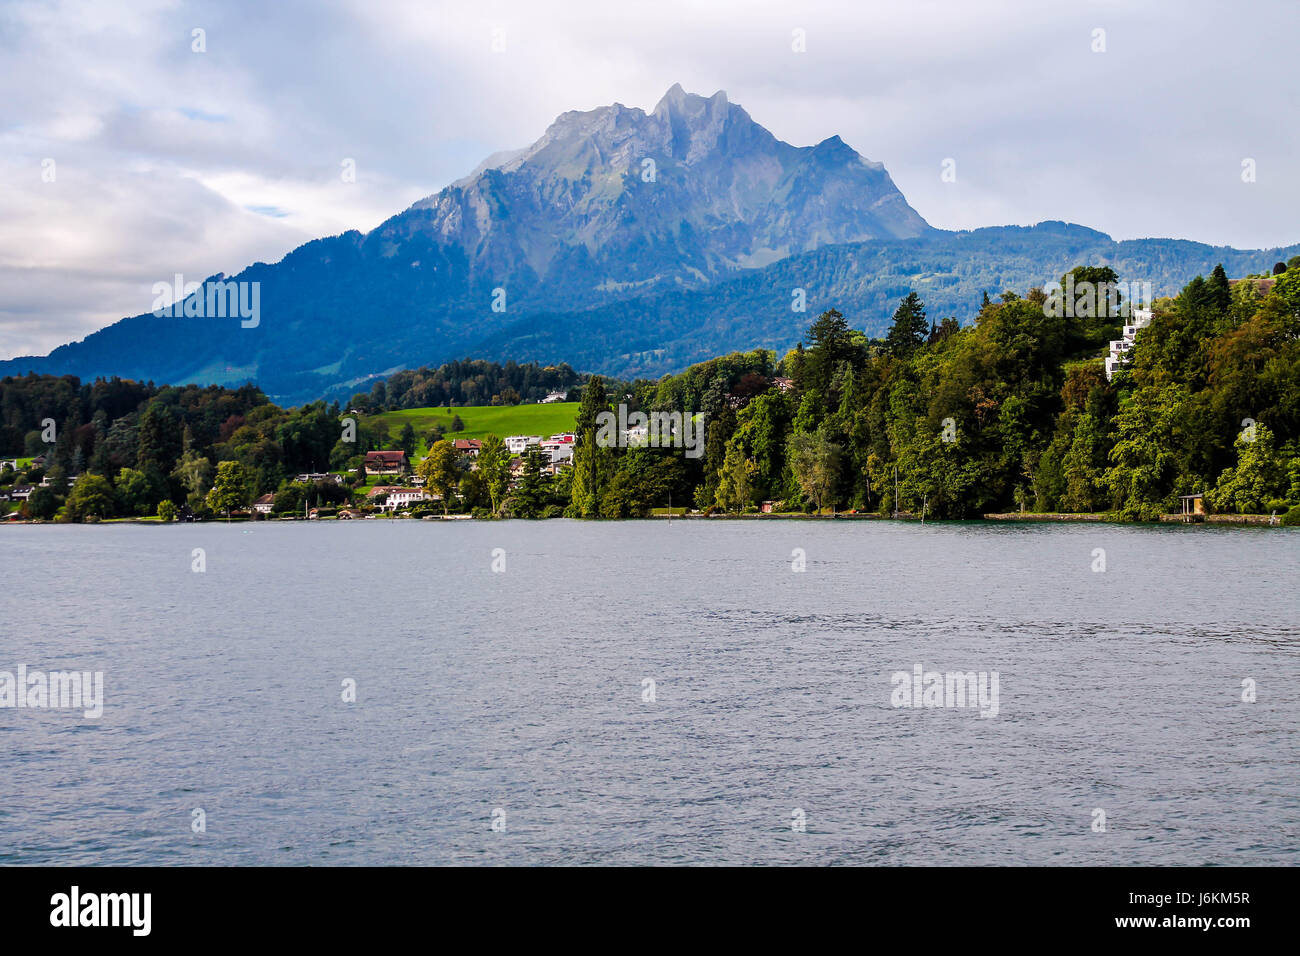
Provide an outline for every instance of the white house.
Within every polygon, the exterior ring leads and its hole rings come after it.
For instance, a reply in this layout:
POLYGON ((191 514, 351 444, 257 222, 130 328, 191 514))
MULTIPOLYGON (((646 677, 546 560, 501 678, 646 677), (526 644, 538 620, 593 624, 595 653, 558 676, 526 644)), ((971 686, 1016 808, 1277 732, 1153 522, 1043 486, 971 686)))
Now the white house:
POLYGON ((561 449, 569 449, 570 458, 574 447, 574 436, 565 434, 567 435, 554 435, 547 439, 540 441, 538 444, 539 449, 545 454, 550 455, 554 461, 554 452, 561 449))
POLYGON ((264 494, 254 501, 252 506, 254 511, 263 514, 270 514, 274 503, 274 494, 264 494))
POLYGON ((380 506, 382 510, 396 511, 400 508, 409 506, 418 501, 426 500, 430 497, 424 489, 395 486, 376 486, 369 492, 369 497, 376 500, 385 499, 380 506))
POLYGON ((567 397, 567 392, 563 391, 550 391, 542 401, 542 403, 547 403, 564 402, 567 397))
POLYGON ((504 441, 505 445, 512 455, 522 455, 530 445, 539 445, 541 441, 541 436, 528 436, 516 435, 514 436, 508 436, 504 441))

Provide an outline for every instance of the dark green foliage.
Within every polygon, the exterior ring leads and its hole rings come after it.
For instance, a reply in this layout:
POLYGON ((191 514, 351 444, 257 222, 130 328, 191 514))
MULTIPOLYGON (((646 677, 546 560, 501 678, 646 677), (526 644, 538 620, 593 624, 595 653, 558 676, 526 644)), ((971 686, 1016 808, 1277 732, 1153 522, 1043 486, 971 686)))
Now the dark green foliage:
POLYGON ((375 382, 368 392, 354 393, 349 406, 370 413, 411 408, 530 403, 540 401, 550 392, 576 389, 582 379, 568 364, 546 365, 508 361, 503 364, 481 360, 466 359, 448 362, 434 369, 426 367, 398 372, 384 380, 375 382))
MULTIPOLYGON (((511 488, 504 456, 490 472, 459 474, 455 507, 520 516, 639 517, 671 504, 742 513, 770 500, 808 509, 853 509, 959 518, 1006 510, 1105 512, 1140 521, 1178 510, 1178 496, 1201 492, 1212 511, 1293 514, 1300 501, 1300 268, 1288 268, 1266 286, 1261 278, 1229 283, 1227 268, 1215 268, 1154 305, 1154 319, 1138 336, 1130 364, 1107 382, 1100 357, 1126 318, 1118 300, 1082 314, 1066 314, 1038 287, 984 298, 973 325, 929 324, 920 296, 901 294, 891 339, 870 341, 835 308, 822 313, 783 359, 766 348, 714 357, 669 377, 623 383, 592 376, 581 394, 574 466, 551 477, 535 453, 511 488), (679 448, 600 446, 596 439, 602 414, 622 405, 630 412, 702 415, 706 426, 700 457, 686 457, 679 448)), ((341 410, 318 402, 285 411, 254 388, 163 388, 118 380, 83 385, 74 378, 28 376, 0 380, 0 454, 19 455, 32 445, 49 456, 50 487, 34 492, 25 512, 52 517, 69 497, 68 516, 152 513, 163 499, 199 507, 212 491, 219 465, 239 464, 210 500, 216 512, 243 507, 251 495, 275 491, 277 512, 344 502, 348 493, 334 485, 291 485, 297 472, 359 467, 364 453, 386 439, 358 421, 354 443, 340 440, 341 410), (59 436, 51 448, 39 439, 43 418, 55 418, 59 436), (78 473, 94 477, 72 500, 67 478, 78 473)), ((1111 267, 1093 265, 1064 274, 1075 286, 1113 282, 1111 267)), ((5 485, 39 482, 41 468, 0 475, 5 485)), ((372 400, 388 401, 391 387, 378 382, 372 400)))
POLYGON ((900 303, 893 316, 892 323, 886 338, 886 348, 894 357, 907 358, 927 339, 930 329, 923 304, 916 292, 909 292, 900 303))

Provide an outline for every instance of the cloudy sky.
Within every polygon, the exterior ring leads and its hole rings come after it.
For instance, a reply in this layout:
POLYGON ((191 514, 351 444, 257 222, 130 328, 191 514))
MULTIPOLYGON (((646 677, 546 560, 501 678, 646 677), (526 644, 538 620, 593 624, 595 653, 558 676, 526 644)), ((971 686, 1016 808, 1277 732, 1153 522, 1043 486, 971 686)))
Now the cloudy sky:
POLYGON ((783 140, 807 146, 836 133, 869 159, 883 162, 913 206, 933 225, 950 229, 1064 218, 1122 238, 1169 236, 1253 248, 1300 242, 1300 85, 1298 0, 1006 0, 783 2, 741 0, 407 2, 403 0, 220 0, 0 0, 0 357, 42 353, 122 317, 150 309, 153 284, 181 271, 190 280, 281 257, 304 240, 353 228, 365 230, 468 172, 490 152, 527 145, 561 112, 616 102, 649 110, 674 82, 706 96, 720 89, 783 140), (1242 181, 1246 160, 1253 160, 1254 182, 1242 181), (356 182, 341 175, 351 159, 356 182), (957 178, 943 181, 945 159, 957 178))

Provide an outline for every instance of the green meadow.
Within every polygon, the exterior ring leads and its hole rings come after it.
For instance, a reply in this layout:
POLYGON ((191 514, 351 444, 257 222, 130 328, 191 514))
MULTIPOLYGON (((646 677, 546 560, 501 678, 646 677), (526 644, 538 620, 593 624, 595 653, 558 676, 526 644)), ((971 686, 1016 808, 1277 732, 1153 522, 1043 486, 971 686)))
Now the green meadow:
POLYGON ((446 438, 485 438, 489 433, 504 438, 511 435, 540 435, 543 439, 552 434, 570 431, 574 428, 579 402, 508 406, 473 406, 446 408, 416 408, 386 412, 367 418, 367 422, 381 424, 392 438, 396 439, 405 424, 410 423, 418 438, 417 457, 427 453, 425 437, 435 424, 441 424, 447 432, 446 438), (464 424, 463 431, 453 433, 451 429, 453 418, 458 415, 464 424))

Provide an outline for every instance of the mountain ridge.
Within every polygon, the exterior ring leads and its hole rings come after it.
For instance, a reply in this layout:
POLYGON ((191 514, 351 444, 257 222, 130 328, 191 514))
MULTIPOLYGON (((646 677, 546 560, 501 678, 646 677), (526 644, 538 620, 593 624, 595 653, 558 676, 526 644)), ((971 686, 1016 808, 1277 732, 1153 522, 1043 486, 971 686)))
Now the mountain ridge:
MULTIPOLYGON (((40 372, 221 384, 253 380, 280 401, 302 401, 398 369, 548 341, 578 346, 576 354, 545 358, 612 374, 676 371, 670 362, 620 362, 626 348, 599 355, 577 330, 620 331, 630 341, 657 335, 664 355, 726 350, 797 340, 807 318, 790 311, 792 287, 802 287, 817 308, 836 306, 875 333, 891 310, 889 298, 915 284, 937 314, 971 315, 980 295, 1049 281, 1074 264, 1069 256, 1122 260, 1161 287, 1178 288, 1200 269, 1210 247, 1178 240, 1138 240, 1136 252, 1087 227, 1057 223, 956 232, 934 229, 908 204, 882 164, 864 158, 835 134, 812 146, 793 146, 775 137, 721 90, 706 98, 673 85, 650 112, 618 104, 562 113, 531 146, 489 155, 474 171, 365 232, 354 230, 305 242, 274 264, 253 263, 231 278, 260 284, 261 320, 251 329, 234 320, 160 317, 149 313, 128 317, 44 355, 0 360, 0 374, 40 372), (533 326, 540 315, 552 324, 540 338, 533 326)), ((1268 268, 1267 252, 1223 251, 1239 267, 1268 268)))

